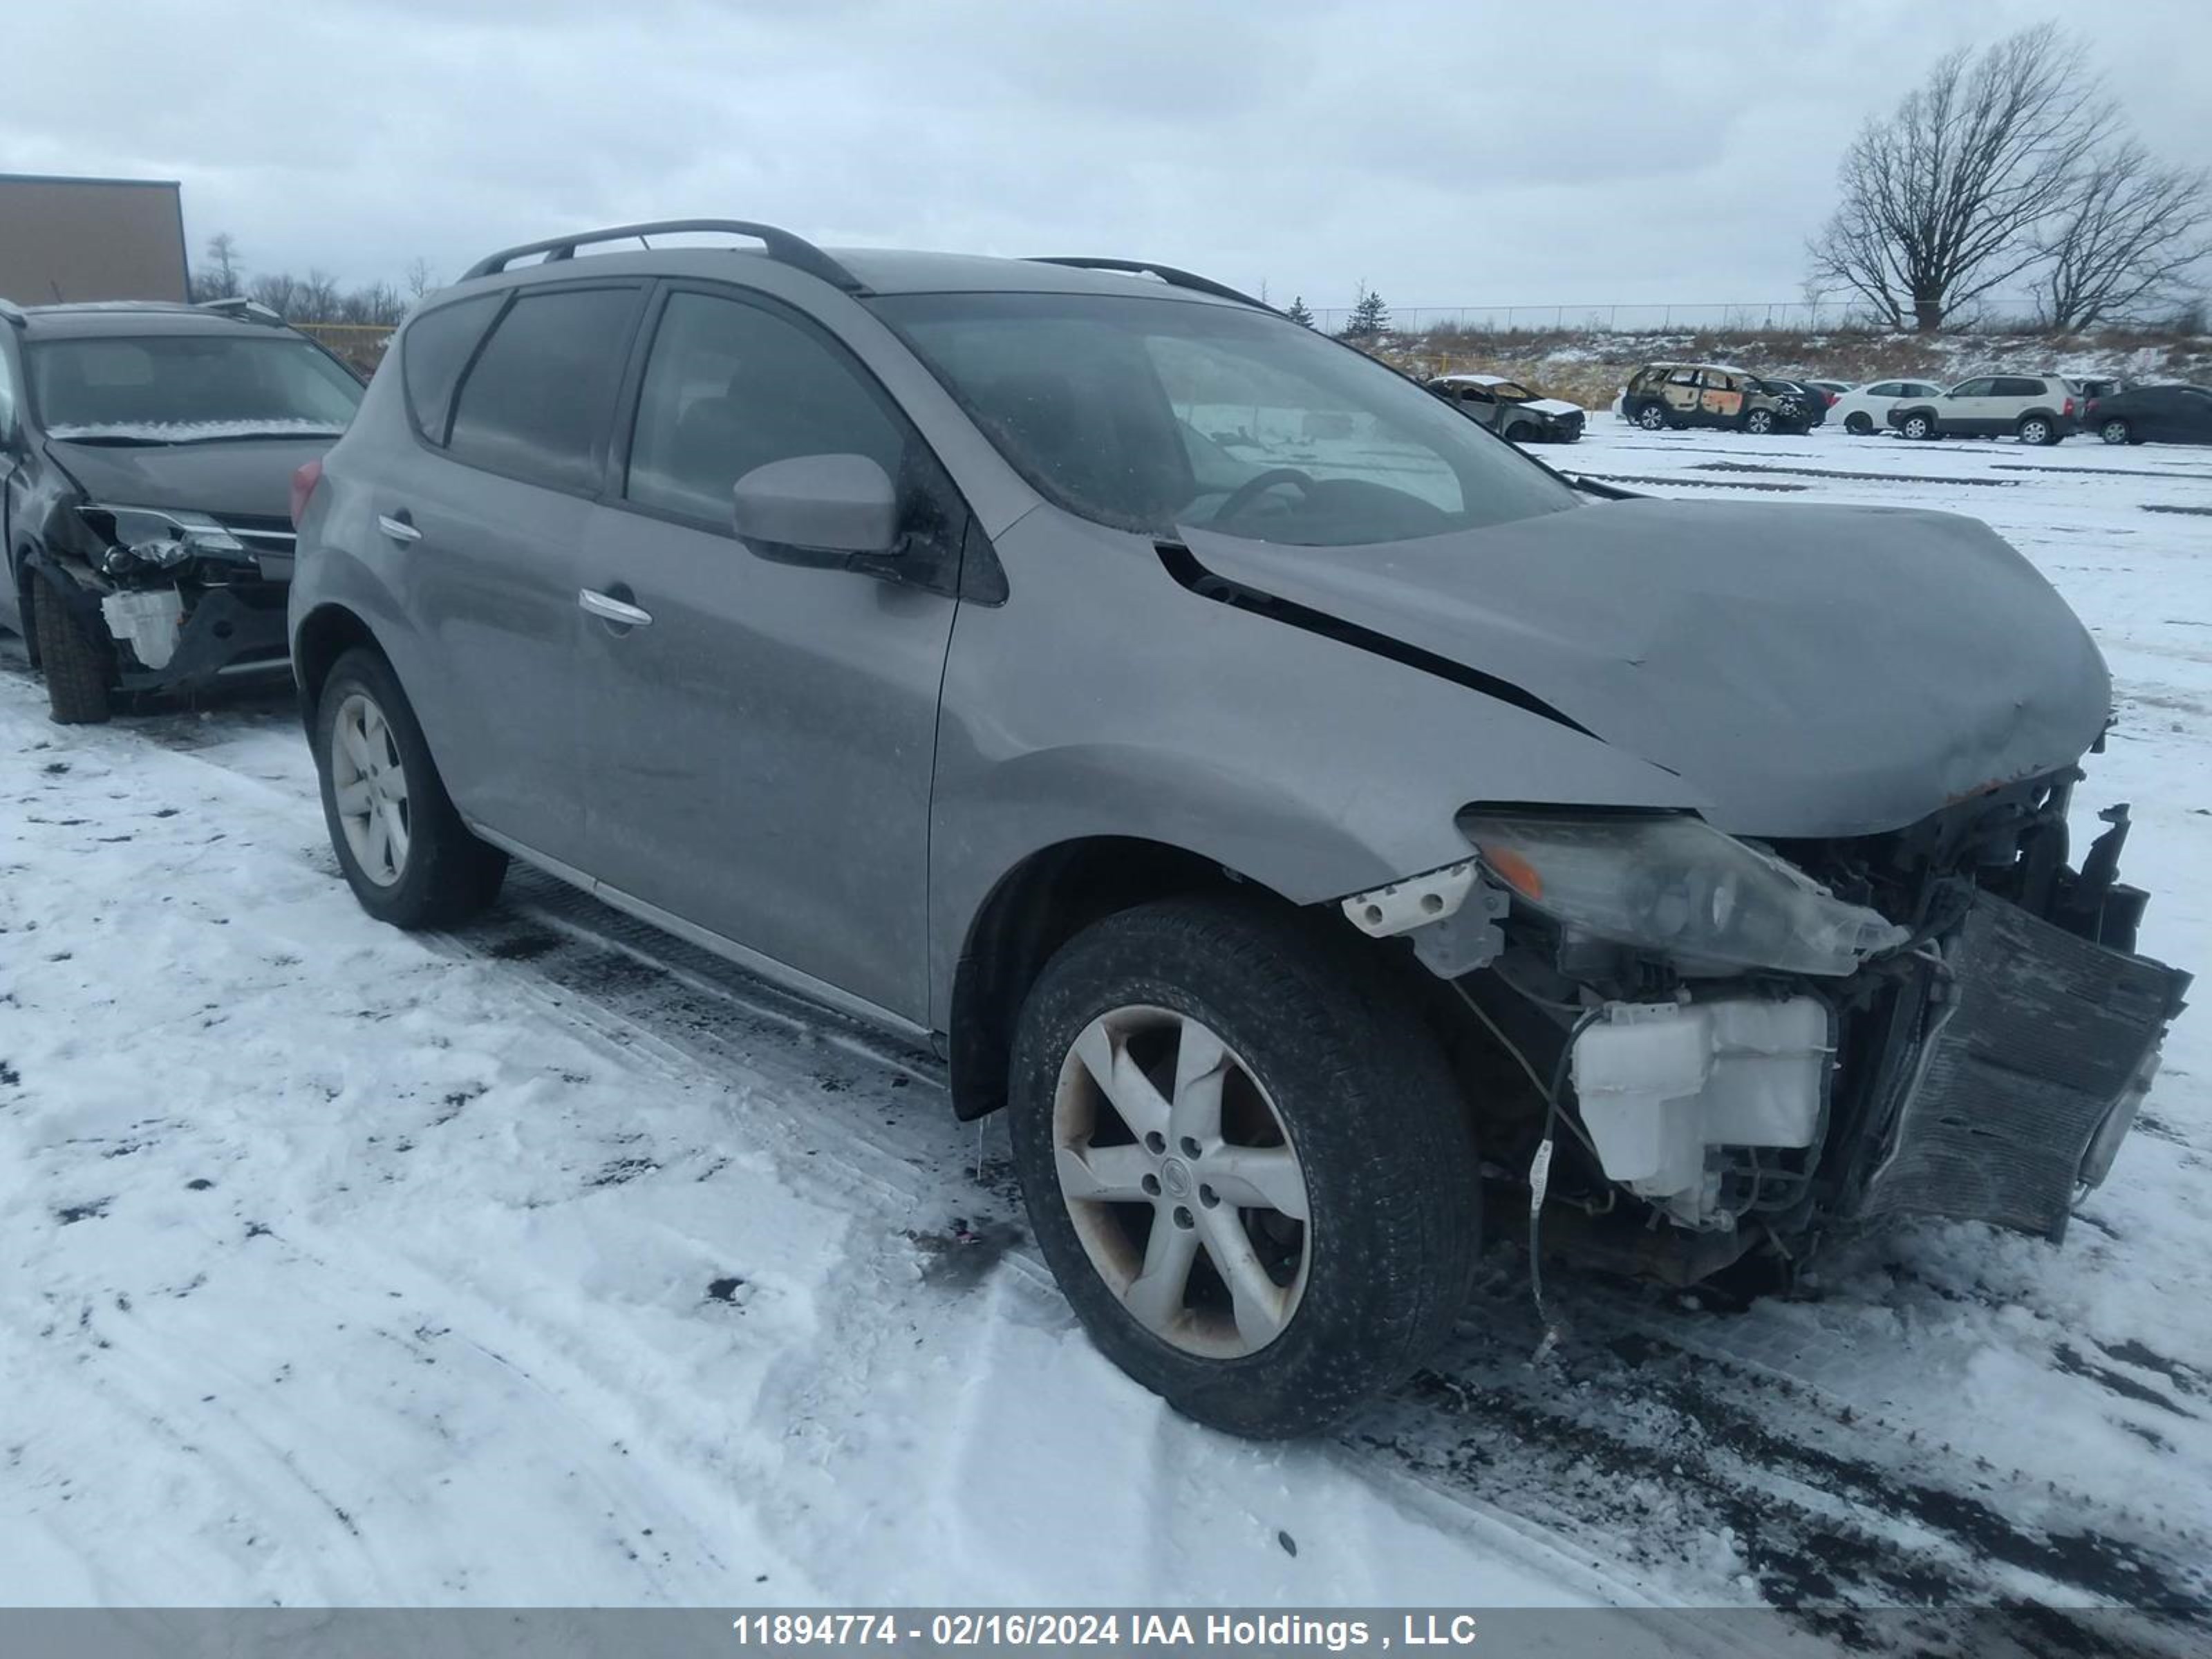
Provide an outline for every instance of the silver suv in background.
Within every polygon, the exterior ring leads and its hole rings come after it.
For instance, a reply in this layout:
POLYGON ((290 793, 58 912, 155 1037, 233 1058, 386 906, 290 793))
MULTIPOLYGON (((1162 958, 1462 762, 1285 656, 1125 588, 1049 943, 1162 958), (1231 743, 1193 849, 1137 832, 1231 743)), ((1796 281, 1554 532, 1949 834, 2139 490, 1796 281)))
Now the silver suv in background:
POLYGON ((1784 1271, 1826 1235, 1911 1213, 1967 1216, 2053 1237, 2125 1137, 2186 978, 2133 951, 2145 895, 2117 879, 2124 809, 2076 863, 2067 849, 2069 793, 2111 715, 2107 673, 2082 625, 2021 556, 1978 521, 1917 511, 1638 499, 1567 483, 1390 370, 1206 278, 1139 263, 824 251, 773 227, 708 220, 557 239, 491 257, 414 313, 307 493, 290 617, 296 674, 337 861, 365 909, 403 927, 453 922, 491 901, 517 856, 841 1012, 939 1049, 962 1118, 1004 1110, 1036 1243, 1099 1348, 1184 1412, 1249 1435, 1316 1431, 1415 1367, 1453 1326, 1481 1245, 1485 1175, 1528 1217, 1533 1248, 1686 1284, 1743 1261, 1784 1271), (583 252, 675 229, 726 231, 753 247, 583 252))
POLYGON ((2078 430, 2078 393, 2072 383, 2053 373, 2037 375, 1981 375, 1964 380, 1938 396, 1903 398, 1887 410, 1885 423, 1911 439, 1931 439, 1947 436, 1993 437, 2015 434, 2022 443, 2039 446, 2054 445, 2078 430))

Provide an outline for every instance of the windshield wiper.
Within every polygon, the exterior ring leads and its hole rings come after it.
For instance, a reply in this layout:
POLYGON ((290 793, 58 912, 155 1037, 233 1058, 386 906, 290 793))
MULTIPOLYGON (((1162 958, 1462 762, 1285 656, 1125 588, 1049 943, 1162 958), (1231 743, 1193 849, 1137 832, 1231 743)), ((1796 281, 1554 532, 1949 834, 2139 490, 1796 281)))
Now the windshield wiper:
POLYGON ((181 446, 248 441, 335 438, 343 434, 343 428, 301 426, 278 428, 239 430, 183 436, 162 441, 181 446))
POLYGON ((174 441, 133 434, 88 432, 57 434, 55 441, 71 444, 98 447, 167 447, 174 441))

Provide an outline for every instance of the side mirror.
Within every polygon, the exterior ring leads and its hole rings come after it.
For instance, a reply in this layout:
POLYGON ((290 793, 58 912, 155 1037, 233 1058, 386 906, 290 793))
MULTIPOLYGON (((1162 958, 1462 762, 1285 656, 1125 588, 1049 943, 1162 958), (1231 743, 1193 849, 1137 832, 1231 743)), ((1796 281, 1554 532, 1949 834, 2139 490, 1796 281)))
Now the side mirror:
POLYGON ((871 458, 850 453, 796 457, 759 466, 738 479, 733 488, 733 524, 737 533, 761 556, 784 562, 844 569, 858 559, 891 556, 897 544, 897 500, 893 483, 882 466, 871 458))

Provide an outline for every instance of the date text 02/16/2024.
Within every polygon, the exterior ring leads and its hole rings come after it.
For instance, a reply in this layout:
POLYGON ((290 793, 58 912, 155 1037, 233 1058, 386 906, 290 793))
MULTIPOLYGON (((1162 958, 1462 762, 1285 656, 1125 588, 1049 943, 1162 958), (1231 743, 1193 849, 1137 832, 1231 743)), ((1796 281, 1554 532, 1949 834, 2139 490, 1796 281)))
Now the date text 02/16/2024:
POLYGON ((765 1648, 896 1646, 905 1643, 957 1649, 1078 1648, 1247 1649, 1258 1645, 1337 1653, 1362 1649, 1469 1647, 1477 1640, 1476 1619, 1466 1611, 1403 1613, 1395 1632, 1367 1620, 1311 1613, 1246 1614, 1223 1613, 975 1610, 915 1614, 888 1612, 755 1613, 733 1619, 731 1627, 738 1645, 765 1648))

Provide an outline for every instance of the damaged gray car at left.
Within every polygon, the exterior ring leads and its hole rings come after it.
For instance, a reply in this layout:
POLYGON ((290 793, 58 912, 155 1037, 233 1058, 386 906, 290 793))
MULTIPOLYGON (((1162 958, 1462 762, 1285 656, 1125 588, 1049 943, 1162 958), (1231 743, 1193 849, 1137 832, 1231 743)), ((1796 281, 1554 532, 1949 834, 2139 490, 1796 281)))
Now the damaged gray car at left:
POLYGON ((194 692, 228 675, 283 668, 288 659, 283 617, 294 553, 289 505, 293 477, 343 431, 363 391, 344 364, 262 307, 235 301, 200 307, 129 302, 20 307, 0 301, 0 526, 8 580, 0 586, 0 624, 20 630, 46 679, 52 714, 63 723, 104 720, 116 696, 142 691, 194 692))

